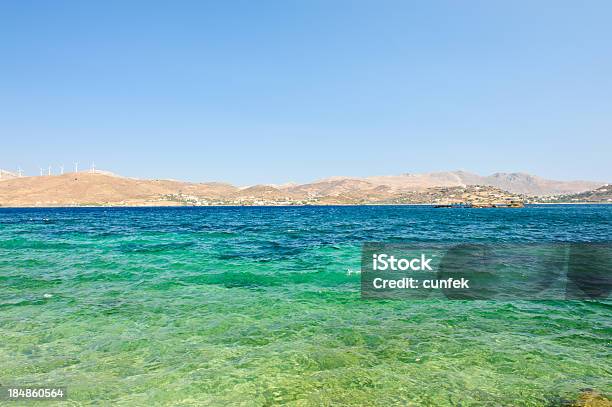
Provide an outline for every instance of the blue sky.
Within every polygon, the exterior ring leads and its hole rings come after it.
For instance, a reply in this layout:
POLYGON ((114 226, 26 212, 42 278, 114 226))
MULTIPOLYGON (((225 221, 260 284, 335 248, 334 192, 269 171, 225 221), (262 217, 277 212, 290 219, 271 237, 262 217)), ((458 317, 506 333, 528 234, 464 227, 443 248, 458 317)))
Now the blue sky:
POLYGON ((361 176, 461 169, 487 174, 498 171, 524 171, 551 178, 612 181, 612 24, 612 1, 318 1, 314 0, 193 2, 117 1, 6 1, 0 2, 0 168, 12 170, 20 166, 29 174, 37 174, 40 166, 96 162, 97 167, 134 177, 229 181, 238 184, 302 182, 333 175, 361 176))

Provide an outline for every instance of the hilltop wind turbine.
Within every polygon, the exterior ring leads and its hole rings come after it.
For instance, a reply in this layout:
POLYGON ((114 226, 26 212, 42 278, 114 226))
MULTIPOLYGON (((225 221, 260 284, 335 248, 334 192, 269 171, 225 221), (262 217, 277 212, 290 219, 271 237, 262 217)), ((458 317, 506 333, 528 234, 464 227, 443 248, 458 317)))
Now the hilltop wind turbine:
POLYGON ((79 164, 78 162, 74 162, 75 170, 74 172, 77 173, 78 171, 78 164, 79 164))
POLYGON ((40 171, 40 176, 43 176, 43 169, 41 166, 40 171))
POLYGON ((48 176, 51 176, 51 167, 49 164, 48 169, 48 176))
POLYGON ((22 171, 21 167, 18 167, 18 177, 22 177, 22 175, 23 171, 22 171))
POLYGON ((60 175, 63 175, 64 173, 64 166, 63 164, 59 166, 60 170, 60 175))
POLYGON ((92 174, 95 173, 95 162, 92 162, 91 171, 92 174))

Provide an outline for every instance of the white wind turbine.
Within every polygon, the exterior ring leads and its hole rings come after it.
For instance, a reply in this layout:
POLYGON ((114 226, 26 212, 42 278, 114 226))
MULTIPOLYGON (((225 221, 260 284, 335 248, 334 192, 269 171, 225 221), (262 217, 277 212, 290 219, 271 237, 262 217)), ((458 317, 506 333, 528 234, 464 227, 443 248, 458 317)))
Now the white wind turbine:
POLYGON ((48 169, 48 176, 51 176, 51 167, 49 164, 48 169))
POLYGON ((18 167, 18 177, 22 177, 22 175, 23 171, 22 171, 21 167, 18 167))
POLYGON ((43 176, 43 169, 41 166, 40 171, 40 176, 43 176))
POLYGON ((60 175, 63 175, 64 173, 64 166, 62 163, 60 166, 59 164, 60 171, 60 175))
POLYGON ((79 164, 78 162, 74 162, 75 170, 74 172, 77 173, 78 171, 78 164, 79 164))
POLYGON ((91 172, 92 174, 95 173, 95 162, 92 162, 91 168, 91 172))

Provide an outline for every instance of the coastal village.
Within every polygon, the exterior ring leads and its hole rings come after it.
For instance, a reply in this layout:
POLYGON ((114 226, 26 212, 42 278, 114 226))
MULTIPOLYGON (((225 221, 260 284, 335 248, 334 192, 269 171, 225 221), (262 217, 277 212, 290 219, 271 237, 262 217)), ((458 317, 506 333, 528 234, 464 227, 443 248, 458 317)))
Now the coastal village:
POLYGON ((278 206, 301 205, 323 205, 382 204, 390 205, 395 204, 434 205, 440 207, 523 207, 524 197, 510 194, 494 187, 480 186, 469 186, 471 187, 431 188, 424 191, 405 194, 399 194, 395 197, 379 199, 369 196, 361 199, 346 195, 324 196, 313 194, 308 195, 301 199, 289 195, 283 196, 266 196, 262 194, 242 195, 234 197, 213 199, 180 193, 167 195, 160 198, 160 201, 182 202, 187 205, 202 206, 226 205, 247 206, 278 206))

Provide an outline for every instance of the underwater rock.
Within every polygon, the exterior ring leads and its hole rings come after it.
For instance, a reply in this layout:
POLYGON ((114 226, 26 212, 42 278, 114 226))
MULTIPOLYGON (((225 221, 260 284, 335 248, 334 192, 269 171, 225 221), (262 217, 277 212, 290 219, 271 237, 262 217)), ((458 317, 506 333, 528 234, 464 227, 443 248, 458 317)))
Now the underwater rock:
POLYGON ((594 390, 590 389, 585 389, 581 394, 577 400, 570 407, 612 407, 612 401, 598 392, 594 390))

